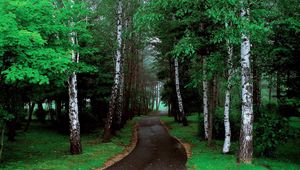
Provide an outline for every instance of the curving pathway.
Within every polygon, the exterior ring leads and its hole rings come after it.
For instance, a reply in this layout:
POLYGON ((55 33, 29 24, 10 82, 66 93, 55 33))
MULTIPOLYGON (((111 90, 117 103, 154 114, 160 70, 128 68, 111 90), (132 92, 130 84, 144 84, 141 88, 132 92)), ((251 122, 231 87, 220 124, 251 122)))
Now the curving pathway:
POLYGON ((138 141, 136 146, 134 150, 127 156, 123 159, 111 166, 105 170, 186 170, 185 164, 187 159, 186 153, 184 148, 177 140, 170 136, 166 129, 161 123, 159 117, 147 117, 142 119, 139 123, 138 130, 138 141))

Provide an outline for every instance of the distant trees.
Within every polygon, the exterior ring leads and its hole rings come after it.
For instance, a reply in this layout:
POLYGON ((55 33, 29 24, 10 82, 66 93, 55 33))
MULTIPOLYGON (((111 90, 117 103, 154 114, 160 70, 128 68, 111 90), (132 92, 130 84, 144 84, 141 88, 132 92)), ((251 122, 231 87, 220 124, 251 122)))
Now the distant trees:
POLYGON ((153 92, 152 89, 153 79, 152 75, 149 75, 147 68, 151 64, 147 63, 145 56, 152 51, 145 46, 144 46, 140 35, 134 31, 133 24, 133 16, 139 6, 140 6, 141 2, 136 0, 126 1, 108 1, 110 0, 101 2, 99 9, 104 14, 102 14, 109 23, 115 25, 115 31, 111 32, 114 37, 113 43, 117 42, 116 45, 113 49, 114 61, 115 70, 114 68, 114 81, 112 87, 111 96, 109 102, 108 114, 106 116, 105 131, 104 129, 103 141, 108 142, 114 133, 122 128, 128 119, 132 119, 134 115, 139 115, 147 113, 152 109, 150 104, 152 100, 151 96, 153 92), (109 9, 116 10, 112 14, 111 11, 105 11, 105 9, 101 9, 101 4, 109 6, 109 9))

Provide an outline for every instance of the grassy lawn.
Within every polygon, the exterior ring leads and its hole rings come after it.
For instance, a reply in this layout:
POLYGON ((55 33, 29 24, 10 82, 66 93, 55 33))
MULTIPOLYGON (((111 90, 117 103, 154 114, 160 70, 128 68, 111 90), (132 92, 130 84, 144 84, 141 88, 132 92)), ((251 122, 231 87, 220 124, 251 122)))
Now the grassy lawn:
POLYGON ((69 154, 69 142, 68 136, 59 134, 57 132, 53 131, 46 127, 41 127, 40 125, 34 124, 30 127, 30 131, 26 133, 22 133, 18 134, 16 142, 13 143, 5 142, 4 159, 0 165, 0 169, 22 170, 41 169, 45 170, 50 169, 62 170, 75 169, 91 169, 102 166, 107 159, 123 151, 130 142, 132 135, 132 129, 137 119, 133 120, 128 122, 125 128, 121 130, 116 137, 114 137, 110 143, 101 143, 101 138, 102 131, 98 131, 87 135, 82 135, 83 154, 74 156, 69 154))
POLYGON ((185 127, 181 125, 174 122, 172 117, 162 116, 161 118, 170 129, 171 135, 175 136, 183 141, 183 142, 190 143, 192 147, 192 156, 189 158, 187 163, 188 169, 205 170, 224 170, 231 169, 254 170, 266 169, 283 170, 300 170, 300 141, 290 141, 283 145, 278 148, 276 154, 276 158, 271 159, 269 158, 255 158, 253 164, 249 165, 241 164, 236 163, 236 156, 235 154, 238 148, 237 144, 235 142, 232 147, 233 153, 228 155, 221 154, 223 143, 223 141, 215 141, 215 145, 211 148, 206 145, 206 141, 201 141, 197 135, 197 127, 198 115, 193 115, 188 117, 189 122, 189 126, 185 127))

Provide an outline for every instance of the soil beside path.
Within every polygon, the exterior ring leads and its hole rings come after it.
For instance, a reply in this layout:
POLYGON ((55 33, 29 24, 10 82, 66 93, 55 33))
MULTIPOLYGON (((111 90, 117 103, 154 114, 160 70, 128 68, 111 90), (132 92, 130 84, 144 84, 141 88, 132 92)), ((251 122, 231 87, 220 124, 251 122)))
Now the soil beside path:
POLYGON ((145 118, 144 118, 139 122, 138 135, 138 141, 136 146, 134 150, 130 154, 120 161, 109 167, 105 170, 186 170, 185 164, 187 160, 187 156, 184 148, 175 138, 171 137, 165 128, 161 123, 159 117, 155 116, 150 116, 145 118))

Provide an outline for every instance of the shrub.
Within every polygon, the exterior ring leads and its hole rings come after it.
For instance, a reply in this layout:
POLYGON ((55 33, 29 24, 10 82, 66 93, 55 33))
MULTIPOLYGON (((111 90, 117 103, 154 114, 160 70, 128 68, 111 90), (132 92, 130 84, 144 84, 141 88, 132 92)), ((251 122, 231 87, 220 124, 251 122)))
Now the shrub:
MULTIPOLYGON (((216 110, 213 121, 214 121, 213 128, 213 134, 214 138, 220 140, 224 140, 225 133, 224 122, 224 108, 222 107, 218 107, 216 110)), ((231 138, 234 142, 235 141, 239 139, 240 125, 240 112, 235 109, 231 109, 230 112, 230 120, 231 134, 231 138)))
MULTIPOLYGON (((216 111, 213 118, 213 138, 219 140, 224 140, 225 131, 224 126, 224 108, 222 107, 218 107, 216 110, 216 111)), ((240 111, 239 113, 236 109, 232 109, 230 112, 230 124, 231 128, 232 140, 235 141, 239 139, 240 123, 240 111)), ((204 137, 203 117, 203 113, 200 113, 199 116, 199 122, 200 122, 198 126, 198 134, 200 137, 204 137)))
POLYGON ((265 112, 254 124, 254 143, 255 153, 259 155, 266 156, 272 156, 274 151, 278 145, 286 142, 288 137, 288 132, 289 128, 288 121, 286 118, 279 117, 281 116, 266 114, 265 112))

